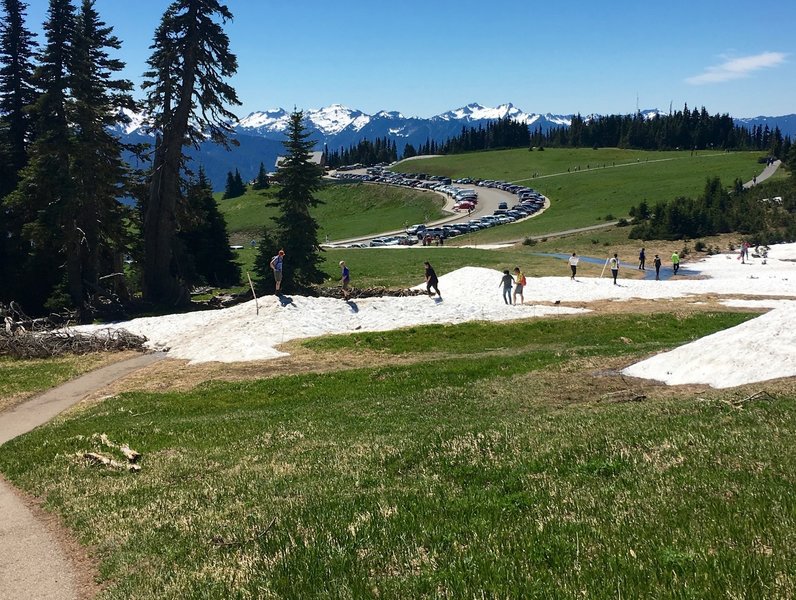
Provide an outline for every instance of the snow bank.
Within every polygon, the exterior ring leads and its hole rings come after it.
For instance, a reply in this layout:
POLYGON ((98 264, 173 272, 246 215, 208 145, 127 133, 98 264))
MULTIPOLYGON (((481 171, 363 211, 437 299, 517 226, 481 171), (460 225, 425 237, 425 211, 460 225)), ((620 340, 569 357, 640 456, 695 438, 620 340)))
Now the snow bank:
POLYGON ((469 266, 439 277, 443 301, 425 297, 364 299, 349 303, 333 299, 296 296, 284 307, 272 296, 260 299, 260 313, 256 316, 254 301, 223 310, 138 319, 117 325, 148 338, 153 349, 169 349, 170 356, 196 362, 216 361, 229 362, 269 359, 284 355, 275 347, 289 340, 357 331, 383 331, 416 325, 457 323, 476 320, 501 321, 558 314, 573 314, 584 310, 554 305, 533 305, 537 302, 587 303, 599 300, 665 299, 707 294, 724 296, 736 306, 773 308, 772 312, 731 329, 643 361, 624 370, 626 374, 672 383, 704 383, 722 388, 777 377, 796 376, 796 327, 792 327, 796 309, 796 244, 773 246, 765 263, 759 258, 742 265, 735 255, 716 255, 686 266, 700 275, 701 279, 681 278, 668 281, 631 280, 619 278, 620 285, 613 285, 610 278, 545 277, 528 279, 524 306, 506 306, 501 299, 500 271, 469 266), (760 296, 761 300, 729 300, 734 296, 760 296))

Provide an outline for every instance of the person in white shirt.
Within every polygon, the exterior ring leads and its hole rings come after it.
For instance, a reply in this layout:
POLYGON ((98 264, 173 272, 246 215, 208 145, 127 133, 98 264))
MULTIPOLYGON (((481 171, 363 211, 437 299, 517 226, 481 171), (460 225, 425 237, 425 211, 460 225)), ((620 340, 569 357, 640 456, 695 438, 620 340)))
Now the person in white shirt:
POLYGON ((569 265, 571 269, 571 279, 574 280, 576 275, 577 267, 579 260, 579 258, 576 253, 573 252, 571 257, 569 259, 569 265))

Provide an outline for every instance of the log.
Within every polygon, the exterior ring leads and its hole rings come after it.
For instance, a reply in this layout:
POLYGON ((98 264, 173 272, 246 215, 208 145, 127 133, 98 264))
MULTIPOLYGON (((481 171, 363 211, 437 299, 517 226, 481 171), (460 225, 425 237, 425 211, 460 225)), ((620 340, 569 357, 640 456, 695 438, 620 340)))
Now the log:
POLYGON ((139 465, 119 462, 100 454, 92 452, 86 452, 79 456, 95 464, 101 465, 117 469, 125 469, 131 472, 137 472, 142 469, 139 465))

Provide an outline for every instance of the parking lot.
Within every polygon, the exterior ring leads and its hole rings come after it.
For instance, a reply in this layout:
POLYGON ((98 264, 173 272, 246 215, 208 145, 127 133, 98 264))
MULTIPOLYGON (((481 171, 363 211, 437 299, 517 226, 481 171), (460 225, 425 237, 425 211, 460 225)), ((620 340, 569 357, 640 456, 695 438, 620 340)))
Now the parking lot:
POLYGON ((418 244, 439 245, 451 238, 532 217, 550 204, 545 197, 531 188, 500 181, 465 178, 453 181, 448 178, 420 173, 407 174, 390 172, 383 167, 371 167, 366 169, 337 171, 331 174, 332 178, 342 181, 356 181, 372 184, 392 185, 430 191, 443 195, 446 200, 445 210, 452 212, 452 216, 432 223, 411 224, 405 231, 388 232, 378 236, 360 239, 337 241, 335 246, 361 247, 405 246, 418 244))

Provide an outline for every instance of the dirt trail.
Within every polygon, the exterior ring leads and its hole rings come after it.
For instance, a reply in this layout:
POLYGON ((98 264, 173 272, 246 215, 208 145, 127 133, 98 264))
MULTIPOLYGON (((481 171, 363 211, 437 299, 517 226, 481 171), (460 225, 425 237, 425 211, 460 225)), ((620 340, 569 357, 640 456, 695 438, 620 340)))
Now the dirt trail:
MULTIPOLYGON (((85 598, 91 595, 91 582, 86 582, 84 573, 76 567, 67 543, 60 539, 54 524, 36 510, 30 508, 23 498, 13 487, 0 477, 0 514, 4 515, 0 523, 0 600, 17 600, 23 598, 66 600, 85 598)), ((9 441, 47 422, 86 396, 135 371, 161 360, 165 356, 159 353, 142 355, 92 371, 0 414, 0 446, 9 441)))

